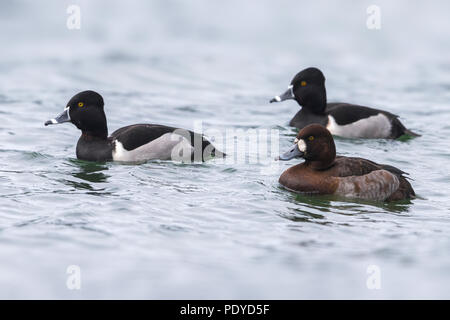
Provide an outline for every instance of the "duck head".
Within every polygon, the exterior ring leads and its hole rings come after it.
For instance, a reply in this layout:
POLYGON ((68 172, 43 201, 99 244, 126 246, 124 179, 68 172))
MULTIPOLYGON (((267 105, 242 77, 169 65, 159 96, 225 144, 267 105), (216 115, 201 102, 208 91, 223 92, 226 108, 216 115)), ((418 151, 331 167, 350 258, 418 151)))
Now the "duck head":
POLYGON ((96 92, 88 90, 79 93, 72 97, 63 111, 63 112, 54 118, 45 122, 45 126, 53 124, 58 124, 66 122, 70 122, 72 123, 85 134, 96 137, 106 138, 108 133, 106 118, 104 111, 104 102, 102 96, 96 92))
POLYGON ((298 104, 312 112, 317 113, 324 113, 326 106, 326 101, 325 78, 322 72, 318 68, 310 67, 299 72, 293 79, 288 87, 287 91, 280 95, 276 96, 270 100, 270 103, 283 101, 291 99, 297 100, 298 104))
POLYGON ((336 155, 336 150, 333 138, 329 131, 324 127, 318 124, 311 124, 300 130, 294 142, 294 145, 286 152, 279 156, 279 160, 286 161, 295 158, 301 158, 305 159, 305 164, 310 166, 315 169, 321 170, 329 168, 334 162, 336 155))

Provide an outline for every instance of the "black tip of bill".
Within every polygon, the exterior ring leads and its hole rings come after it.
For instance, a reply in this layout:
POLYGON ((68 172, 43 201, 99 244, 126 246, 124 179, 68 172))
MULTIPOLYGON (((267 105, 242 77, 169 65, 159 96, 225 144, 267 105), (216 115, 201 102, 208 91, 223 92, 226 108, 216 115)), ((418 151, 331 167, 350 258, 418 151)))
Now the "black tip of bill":
POLYGON ((278 96, 275 97, 270 100, 270 103, 279 102, 281 101, 280 97, 278 96))

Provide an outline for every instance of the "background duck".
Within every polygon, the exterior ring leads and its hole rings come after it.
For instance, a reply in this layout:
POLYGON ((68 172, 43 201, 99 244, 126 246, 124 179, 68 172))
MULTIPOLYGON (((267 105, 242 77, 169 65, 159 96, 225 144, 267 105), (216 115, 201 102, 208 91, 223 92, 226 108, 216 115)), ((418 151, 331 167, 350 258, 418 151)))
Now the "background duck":
POLYGON ((346 197, 380 201, 390 201, 414 198, 415 192, 404 176, 404 172, 390 165, 379 164, 363 158, 336 156, 335 144, 332 136, 326 128, 318 124, 311 124, 300 130, 292 148, 278 158, 282 160, 289 160, 295 158, 304 158, 305 162, 292 167, 283 172, 279 179, 280 184, 293 191, 315 194, 333 194, 346 197))
POLYGON ((318 68, 310 67, 299 72, 293 79, 286 92, 279 96, 275 96, 270 102, 279 102, 290 99, 295 99, 302 108, 290 121, 289 125, 301 129, 310 124, 315 123, 323 125, 334 135, 349 138, 378 138, 395 139, 403 135, 415 136, 419 135, 407 129, 399 120, 397 115, 381 110, 353 104, 343 103, 327 103, 325 84, 325 78, 322 72, 318 68))
POLYGON ((76 154, 78 159, 93 161, 110 161, 139 162, 158 159, 165 160, 202 161, 212 157, 221 157, 225 155, 219 151, 202 135, 188 130, 154 124, 135 124, 118 129, 108 137, 108 131, 106 117, 104 111, 104 102, 101 95, 93 91, 82 91, 71 98, 63 112, 55 118, 45 122, 45 125, 56 124, 67 122, 73 123, 82 133, 77 143, 76 154))

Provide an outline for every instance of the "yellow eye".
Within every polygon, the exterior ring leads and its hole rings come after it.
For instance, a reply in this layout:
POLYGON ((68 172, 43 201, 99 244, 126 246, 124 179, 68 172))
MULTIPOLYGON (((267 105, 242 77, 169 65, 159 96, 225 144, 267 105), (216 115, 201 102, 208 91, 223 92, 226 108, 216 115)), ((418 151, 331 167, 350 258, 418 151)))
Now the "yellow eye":
POLYGON ((301 81, 301 85, 302 87, 307 85, 306 81, 301 81))
POLYGON ((83 107, 84 105, 84 103, 83 102, 79 102, 78 105, 78 107, 83 107))
POLYGON ((308 139, 309 141, 313 141, 314 140, 314 136, 309 136, 308 139))

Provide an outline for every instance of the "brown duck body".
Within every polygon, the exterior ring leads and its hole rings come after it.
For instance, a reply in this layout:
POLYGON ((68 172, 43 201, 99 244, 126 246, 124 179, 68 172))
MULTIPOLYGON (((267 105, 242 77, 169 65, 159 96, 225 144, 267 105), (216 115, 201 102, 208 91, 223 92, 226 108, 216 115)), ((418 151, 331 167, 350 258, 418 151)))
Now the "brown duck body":
POLYGON ((315 170, 307 163, 299 164, 288 169, 280 176, 279 182, 288 189, 298 192, 316 194, 333 194, 353 198, 357 198, 380 201, 393 201, 407 199, 414 197, 415 193, 410 184, 402 174, 389 171, 384 165, 379 165, 365 159, 360 158, 338 157, 331 167, 325 170, 315 170))
POLYGON ((315 124, 306 127, 298 133, 297 141, 304 143, 304 152, 301 152, 305 162, 294 166, 283 172, 279 179, 280 184, 290 190, 303 193, 316 194, 332 194, 346 197, 380 201, 393 201, 413 198, 415 194, 411 185, 404 176, 404 172, 390 165, 379 164, 363 158, 336 156, 334 142, 330 133, 322 126, 315 124))

